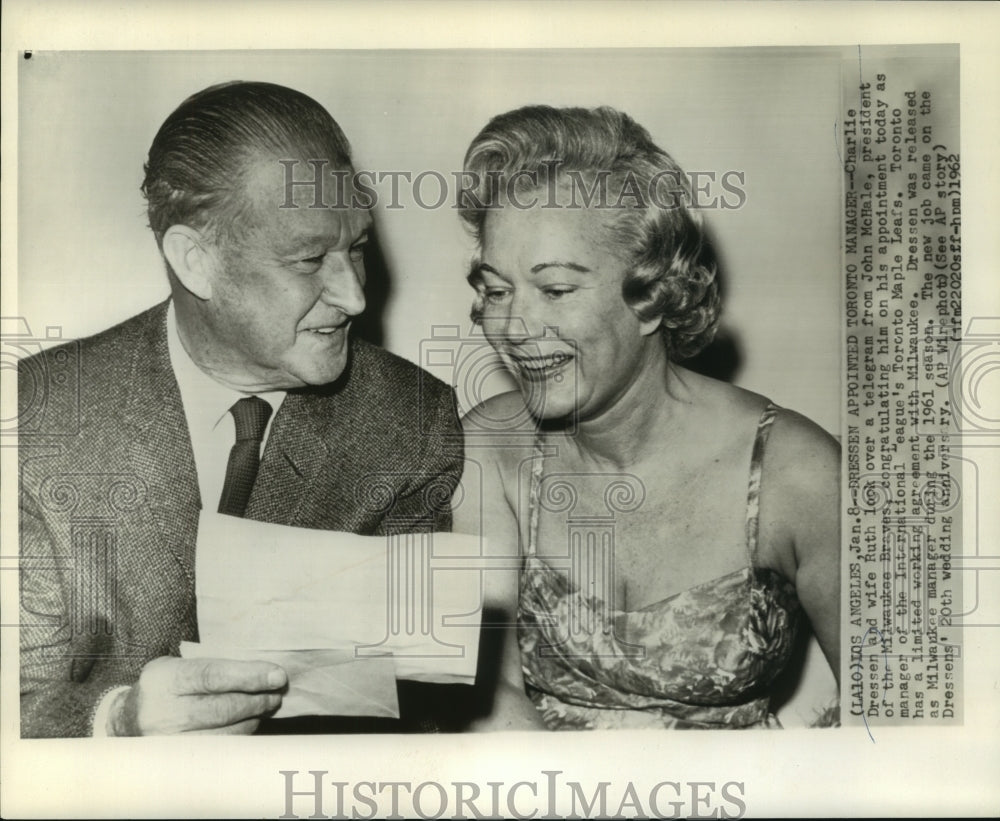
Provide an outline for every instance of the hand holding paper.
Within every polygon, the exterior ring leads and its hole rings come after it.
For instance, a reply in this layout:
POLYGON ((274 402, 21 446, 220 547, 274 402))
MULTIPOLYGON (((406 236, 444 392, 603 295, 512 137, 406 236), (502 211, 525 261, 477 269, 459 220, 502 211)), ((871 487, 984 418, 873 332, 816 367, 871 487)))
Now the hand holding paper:
POLYGON ((277 665, 287 673, 289 687, 273 717, 282 718, 304 715, 321 715, 399 717, 393 660, 389 655, 356 660, 352 650, 294 650, 290 651, 252 650, 184 642, 181 646, 182 657, 195 659, 220 656, 230 659, 267 661, 277 665))
POLYGON ((281 668, 263 661, 223 659, 205 657, 197 660, 160 657, 146 664, 136 684, 119 694, 112 708, 111 721, 114 736, 158 735, 186 732, 233 734, 252 734, 261 717, 274 712, 282 702, 281 692, 289 678, 281 668))

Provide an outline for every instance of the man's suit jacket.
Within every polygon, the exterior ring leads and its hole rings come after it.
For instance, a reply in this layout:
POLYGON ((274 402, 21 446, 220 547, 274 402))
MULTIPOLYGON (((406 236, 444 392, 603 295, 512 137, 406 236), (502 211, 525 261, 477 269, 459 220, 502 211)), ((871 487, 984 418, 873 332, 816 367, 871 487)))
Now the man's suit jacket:
MULTIPOLYGON (((92 338, 36 355, 20 368, 21 682, 22 736, 89 736, 93 709, 113 686, 134 684, 143 666, 154 657, 177 654, 181 640, 196 640, 195 547, 200 500, 195 466, 180 396, 167 354, 166 302, 92 338)), ((450 497, 463 469, 461 436, 453 390, 414 365, 362 341, 352 340, 348 369, 338 382, 324 388, 289 392, 273 420, 246 517, 281 524, 375 535, 395 529, 450 529, 450 497)), ((239 560, 239 545, 232 545, 234 562, 239 560)))

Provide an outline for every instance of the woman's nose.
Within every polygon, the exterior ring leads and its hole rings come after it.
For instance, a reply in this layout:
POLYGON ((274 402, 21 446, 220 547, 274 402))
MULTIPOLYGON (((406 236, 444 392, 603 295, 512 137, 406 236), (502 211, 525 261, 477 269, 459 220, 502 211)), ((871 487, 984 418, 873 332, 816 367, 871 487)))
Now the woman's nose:
POLYGON ((528 299, 515 297, 511 302, 510 311, 505 318, 504 335, 509 341, 516 344, 543 337, 546 327, 539 306, 528 299))

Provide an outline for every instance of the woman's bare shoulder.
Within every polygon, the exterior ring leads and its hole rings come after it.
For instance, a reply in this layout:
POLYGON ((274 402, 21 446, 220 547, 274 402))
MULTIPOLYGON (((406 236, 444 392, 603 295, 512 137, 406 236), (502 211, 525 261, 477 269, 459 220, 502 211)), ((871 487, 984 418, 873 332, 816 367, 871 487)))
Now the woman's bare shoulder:
POLYGON ((838 442, 821 427, 805 416, 795 411, 779 408, 775 413, 763 452, 762 473, 760 483, 760 538, 757 556, 758 563, 779 571, 788 579, 798 581, 798 574, 804 563, 811 562, 814 568, 822 566, 823 583, 833 588, 836 583, 836 567, 839 545, 840 495, 840 452, 838 442))
POLYGON ((462 420, 467 456, 476 459, 483 464, 493 464, 500 474, 508 479, 515 477, 519 466, 532 450, 536 432, 536 425, 525 405, 519 391, 513 391, 491 397, 468 411, 462 420))
POLYGON ((782 408, 777 411, 767 449, 767 458, 790 482, 800 482, 808 477, 811 486, 818 482, 829 488, 832 481, 834 487, 839 487, 840 447, 836 439, 818 424, 798 412, 782 408))
POLYGON ((793 551, 784 558, 799 568, 805 562, 825 554, 823 565, 834 563, 839 546, 840 494, 840 448, 833 436, 807 417, 794 411, 782 409, 777 412, 764 454, 762 484, 762 512, 770 522, 779 544, 791 545, 793 551))
POLYGON ((741 387, 690 371, 679 368, 689 403, 689 417, 695 432, 710 436, 712 440, 741 451, 745 443, 747 432, 752 431, 769 401, 766 397, 741 387))
MULTIPOLYGON (((769 437, 767 448, 767 460, 778 464, 785 470, 827 470, 833 465, 839 466, 839 444, 829 433, 807 417, 793 410, 778 407, 769 437)), ((767 397, 749 390, 707 377, 695 374, 686 377, 698 401, 696 407, 701 421, 711 420, 738 436, 754 427, 765 409, 771 402, 767 397)))

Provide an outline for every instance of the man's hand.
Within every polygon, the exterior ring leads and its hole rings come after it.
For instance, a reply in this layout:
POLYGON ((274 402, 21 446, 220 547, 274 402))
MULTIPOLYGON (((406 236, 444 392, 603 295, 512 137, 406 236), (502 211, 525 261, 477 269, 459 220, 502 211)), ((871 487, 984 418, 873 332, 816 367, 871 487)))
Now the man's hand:
POLYGON ((226 734, 250 734, 257 728, 260 718, 275 711, 281 705, 281 691, 287 684, 287 675, 281 667, 267 662, 208 659, 185 659, 164 656, 150 661, 144 668, 137 683, 118 696, 112 707, 109 723, 110 735, 135 736, 192 732, 226 734))

